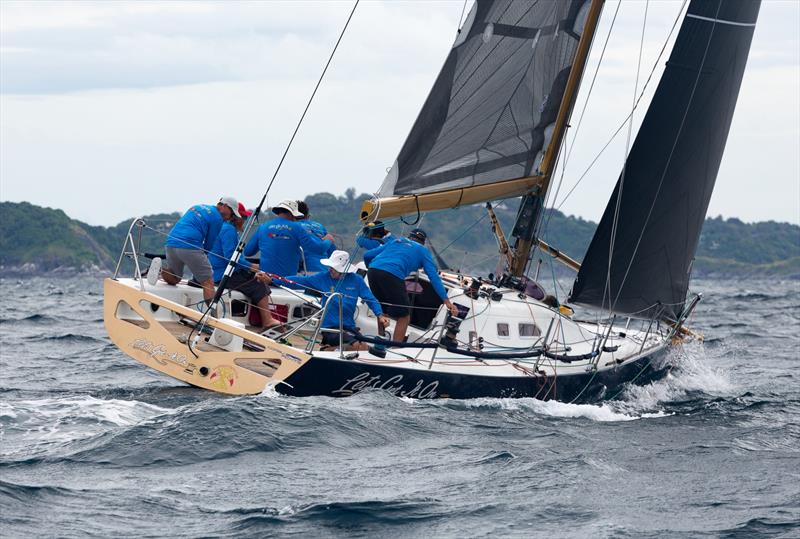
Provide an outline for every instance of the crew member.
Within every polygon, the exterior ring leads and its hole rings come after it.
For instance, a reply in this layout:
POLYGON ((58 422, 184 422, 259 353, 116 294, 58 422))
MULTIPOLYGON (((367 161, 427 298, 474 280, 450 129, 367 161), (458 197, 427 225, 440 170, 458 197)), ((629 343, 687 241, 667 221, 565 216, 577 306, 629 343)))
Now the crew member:
MULTIPOLYGON (((328 258, 320 260, 321 265, 328 270, 309 275, 296 275, 285 278, 286 286, 293 288, 308 288, 322 293, 321 303, 324 308, 334 292, 342 294, 341 309, 341 320, 339 313, 340 296, 334 296, 326 311, 321 325, 322 329, 332 329, 336 332, 323 332, 322 345, 338 347, 340 340, 339 332, 340 327, 347 331, 341 336, 348 350, 367 350, 368 346, 357 341, 351 332, 358 332, 355 321, 355 313, 358 297, 363 300, 378 319, 378 334, 388 325, 389 320, 383 313, 380 305, 362 278, 355 274, 355 267, 351 267, 348 252, 336 250, 328 258)), ((265 282, 271 282, 270 277, 263 273, 259 273, 258 278, 265 282)))
POLYGON ((391 233, 385 227, 381 221, 376 221, 366 225, 362 230, 362 232, 356 239, 358 246, 365 250, 370 250, 378 247, 393 239, 391 233))
POLYGON ((238 212, 241 217, 234 216, 231 220, 223 223, 221 230, 208 256, 213 272, 213 280, 215 285, 219 283, 223 276, 229 261, 235 250, 239 240, 239 235, 242 231, 245 218, 252 216, 252 211, 247 210, 243 204, 239 201, 238 206, 238 212))
POLYGON ((407 293, 404 279, 412 272, 423 268, 436 292, 453 315, 458 315, 458 308, 447 298, 447 292, 440 278, 437 267, 429 250, 423 245, 428 237, 422 229, 413 229, 407 238, 397 238, 365 253, 364 260, 368 267, 368 277, 371 289, 380 302, 385 313, 396 321, 393 337, 393 341, 404 341, 410 320, 410 300, 407 293))
MULTIPOLYGON (((188 266, 196 281, 202 285, 205 302, 210 305, 214 295, 213 271, 206 254, 211 250, 224 222, 234 217, 241 217, 238 211, 238 201, 233 197, 225 196, 215 205, 193 205, 170 230, 166 243, 166 265, 161 272, 161 277, 171 286, 179 283, 183 275, 184 266, 188 266)), ((160 264, 157 258, 153 264, 160 264)), ((157 271, 154 267, 151 272, 157 271)))
MULTIPOLYGON (((321 239, 304 229, 296 220, 303 216, 294 200, 286 200, 271 209, 278 217, 260 225, 245 247, 244 256, 253 256, 260 251, 260 260, 258 265, 253 264, 252 270, 259 270, 268 274, 282 276, 296 274, 298 269, 300 260, 300 245, 306 252, 327 249, 333 246, 332 241, 321 239)), ((266 329, 280 325, 271 315, 268 309, 270 290, 264 279, 257 279, 253 272, 237 269, 231 277, 228 285, 230 289, 242 291, 259 309, 262 320, 262 325, 266 329)))
POLYGON ((303 218, 304 214, 300 212, 296 200, 286 200, 271 209, 278 217, 260 225, 257 231, 246 244, 244 252, 245 256, 252 256, 260 251, 260 258, 259 267, 262 272, 282 276, 292 275, 296 274, 299 267, 301 246, 306 253, 327 251, 334 246, 328 235, 324 240, 304 228, 297 220, 303 218))
MULTIPOLYGON (((299 211, 303 214, 303 218, 299 219, 298 223, 304 228, 321 239, 332 239, 324 226, 320 223, 310 219, 310 210, 306 201, 297 201, 299 211)), ((305 273, 317 273, 326 269, 320 262, 322 258, 326 258, 335 250, 333 245, 327 251, 314 251, 310 252, 304 249, 303 260, 305 264, 304 269, 305 273)))

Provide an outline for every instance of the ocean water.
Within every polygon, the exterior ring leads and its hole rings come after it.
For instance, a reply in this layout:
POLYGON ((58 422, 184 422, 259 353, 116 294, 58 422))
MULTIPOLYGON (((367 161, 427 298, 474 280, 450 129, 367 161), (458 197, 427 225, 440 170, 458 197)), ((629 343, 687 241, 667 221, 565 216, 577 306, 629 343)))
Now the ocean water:
POLYGON ((589 405, 504 399, 412 401, 372 391, 344 399, 286 397, 274 394, 232 399, 184 386, 127 358, 108 341, 102 322, 102 282, 98 278, 80 277, 69 279, 3 279, 0 288, 0 537, 193 537, 200 536, 339 537, 800 537, 800 283, 793 281, 695 281, 692 288, 705 294, 691 325, 708 339, 672 351, 668 377, 643 387, 630 387, 618 400, 589 405))

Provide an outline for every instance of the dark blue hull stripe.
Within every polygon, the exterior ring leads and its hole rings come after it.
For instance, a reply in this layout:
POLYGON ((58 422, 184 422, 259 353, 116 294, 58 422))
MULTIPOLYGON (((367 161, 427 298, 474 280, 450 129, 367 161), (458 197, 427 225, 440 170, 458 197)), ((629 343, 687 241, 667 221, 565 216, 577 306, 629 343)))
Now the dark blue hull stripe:
POLYGON ((553 399, 566 402, 591 402, 616 395, 624 384, 631 381, 644 382, 652 379, 658 374, 651 367, 652 361, 664 354, 666 349, 661 349, 654 353, 613 369, 591 372, 574 372, 553 377, 535 376, 492 377, 469 374, 447 373, 382 365, 368 365, 354 361, 314 357, 305 365, 276 387, 280 393, 295 396, 321 396, 344 397, 368 389, 385 390, 397 396, 415 398, 449 398, 460 399, 488 397, 493 398, 529 397, 545 400, 553 399))

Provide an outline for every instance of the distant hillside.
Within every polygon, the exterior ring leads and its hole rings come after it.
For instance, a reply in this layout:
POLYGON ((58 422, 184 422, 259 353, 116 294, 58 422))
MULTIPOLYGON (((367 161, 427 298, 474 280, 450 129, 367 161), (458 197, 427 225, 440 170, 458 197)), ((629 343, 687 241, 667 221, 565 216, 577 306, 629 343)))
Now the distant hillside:
POLYGON ((61 267, 70 268, 106 268, 111 262, 111 255, 106 246, 98 242, 94 234, 89 232, 89 227, 68 217, 63 211, 49 208, 44 208, 27 203, 16 203, 2 202, 0 206, 0 266, 4 267, 15 266, 19 267, 28 266, 35 271, 50 271, 61 267))
MULTIPOLYGON (((25 203, 1 202, 0 207, 0 273, 39 273, 57 271, 112 271, 130 225, 130 219, 111 227, 93 226, 71 219, 61 211, 25 203)), ((750 224, 738 220, 715 217, 705 221, 694 267, 694 276, 738 277, 747 276, 774 276, 800 278, 800 226, 785 223, 765 222, 750 224)), ((428 232, 431 244, 449 267, 467 272, 486 273, 495 271, 499 258, 496 245, 483 204, 426 214, 416 223, 416 216, 386 220, 387 227, 397 234, 419 225, 428 232)), ((350 251, 355 247, 354 239, 361 227, 357 220, 361 205, 368 195, 357 196, 351 188, 342 197, 320 192, 306 198, 313 218, 323 223, 336 237, 340 248, 350 251)), ((596 227, 595 223, 553 211, 544 228, 544 240, 580 261, 587 248, 596 227)), ((142 252, 163 252, 164 239, 179 213, 145 216, 149 228, 142 237, 142 252)), ((505 232, 509 235, 516 213, 517 200, 512 200, 494 207, 505 232)), ((543 271, 549 271, 550 257, 541 257, 545 264, 543 271)))

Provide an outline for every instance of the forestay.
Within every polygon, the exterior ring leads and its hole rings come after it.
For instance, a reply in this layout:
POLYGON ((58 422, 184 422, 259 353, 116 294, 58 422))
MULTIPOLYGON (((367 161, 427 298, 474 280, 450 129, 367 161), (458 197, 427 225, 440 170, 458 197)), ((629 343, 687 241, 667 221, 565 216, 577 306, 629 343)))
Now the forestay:
POLYGON ((470 12, 424 105, 398 157, 379 191, 380 197, 437 192, 442 190, 481 185, 533 175, 549 143, 570 71, 589 12, 590 0, 560 0, 556 1, 506 0, 488 1, 478 0, 470 12))
POLYGON ((692 0, 665 70, 616 186, 575 281, 570 301, 611 310, 617 313, 648 317, 660 312, 662 318, 676 320, 680 314, 687 294, 692 263, 727 138, 758 14, 760 0, 692 0), (616 231, 610 265, 609 254, 620 191, 616 231))

